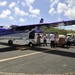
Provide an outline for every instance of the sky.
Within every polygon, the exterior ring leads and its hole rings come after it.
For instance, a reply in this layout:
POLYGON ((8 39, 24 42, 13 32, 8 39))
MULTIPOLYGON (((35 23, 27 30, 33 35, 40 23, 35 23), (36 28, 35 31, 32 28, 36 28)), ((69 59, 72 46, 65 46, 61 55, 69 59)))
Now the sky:
MULTIPOLYGON (((43 18, 45 23, 49 23, 62 21, 75 20, 75 0, 0 0, 0 26, 11 25, 22 25, 35 24, 39 23, 41 17, 42 18, 43 18)), ((75 30, 75 26, 73 25, 74 26, 69 26, 65 27, 63 26, 59 28, 67 29, 71 29, 75 30)))

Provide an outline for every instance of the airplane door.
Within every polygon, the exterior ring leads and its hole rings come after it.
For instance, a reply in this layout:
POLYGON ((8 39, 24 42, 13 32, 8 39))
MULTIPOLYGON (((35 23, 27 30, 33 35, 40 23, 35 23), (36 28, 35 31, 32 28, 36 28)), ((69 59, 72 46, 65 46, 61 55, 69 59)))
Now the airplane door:
POLYGON ((29 35, 29 39, 34 39, 35 37, 35 30, 31 31, 33 28, 34 27, 30 28, 31 33, 30 31, 29 35))

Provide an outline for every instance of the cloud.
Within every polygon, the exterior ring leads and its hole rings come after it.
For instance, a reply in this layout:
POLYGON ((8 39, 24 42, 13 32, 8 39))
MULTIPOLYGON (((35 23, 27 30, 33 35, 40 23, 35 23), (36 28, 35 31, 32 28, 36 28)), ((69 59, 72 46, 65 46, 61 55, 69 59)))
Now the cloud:
POLYGON ((54 8, 52 6, 50 10, 49 9, 49 14, 53 15, 57 13, 56 12, 54 8))
POLYGON ((75 0, 68 0, 66 1, 67 5, 66 3, 68 9, 64 12, 64 16, 66 16, 71 19, 75 19, 75 0))
POLYGON ((9 6, 9 8, 15 7, 16 5, 15 1, 14 3, 13 1, 9 6))
POLYGON ((60 0, 50 0, 51 4, 50 7, 52 7, 60 2, 58 1, 60 0))
POLYGON ((3 1, 2 3, 0 0, 0 6, 5 6, 7 3, 7 1, 3 1))
POLYGON ((70 4, 74 4, 75 6, 75 0, 66 0, 66 3, 70 4))
POLYGON ((36 0, 25 0, 25 2, 27 6, 31 6, 34 2, 36 0))
POLYGON ((9 16, 10 21, 11 20, 13 20, 15 19, 11 16, 9 16))
POLYGON ((29 12, 37 16, 40 15, 40 10, 39 9, 35 9, 31 6, 30 5, 29 12))
POLYGON ((0 18, 4 18, 4 19, 8 17, 11 13, 11 11, 7 9, 5 10, 3 10, 0 16, 0 18))
POLYGON ((20 18, 19 21, 21 22, 25 22, 26 20, 27 19, 20 18))
POLYGON ((33 17, 38 17, 34 14, 30 14, 30 17, 35 18, 33 17))
MULTIPOLYGON (((48 13, 51 15, 55 15, 56 14, 64 16, 70 19, 75 19, 75 0, 66 0, 63 2, 60 1, 62 0, 50 0, 51 5, 50 3, 50 9, 48 13), (57 6, 56 7, 56 5, 57 5, 57 6)), ((58 17, 62 18, 59 16, 58 16, 58 17)))
POLYGON ((62 3, 58 3, 57 10, 58 13, 60 13, 64 12, 68 9, 66 4, 62 3))
POLYGON ((17 7, 16 6, 14 10, 16 15, 23 16, 28 16, 28 13, 27 13, 22 10, 21 10, 17 7))
POLYGON ((25 7, 26 6, 25 2, 21 2, 22 6, 25 7))
POLYGON ((71 19, 75 19, 75 7, 68 9, 64 14, 64 16, 66 16, 70 18, 71 19))
POLYGON ((74 8, 75 6, 75 0, 67 0, 66 3, 68 4, 67 7, 70 8, 74 8))
POLYGON ((54 6, 59 3, 59 0, 50 0, 50 4, 51 2, 50 7, 48 14, 49 13, 51 15, 53 15, 57 13, 56 8, 55 10, 54 6))
POLYGON ((17 3, 18 4, 21 2, 18 0, 17 3))
POLYGON ((58 14, 62 14, 63 12, 63 16, 65 16, 69 18, 70 19, 75 19, 75 0, 70 1, 72 0, 67 0, 67 2, 65 3, 58 3, 57 10, 58 14), (69 4, 69 2, 70 2, 70 3, 69 4))
POLYGON ((40 10, 36 8, 34 9, 35 8, 31 5, 36 1, 34 0, 25 0, 26 5, 29 7, 30 17, 37 17, 38 18, 40 14, 40 10))

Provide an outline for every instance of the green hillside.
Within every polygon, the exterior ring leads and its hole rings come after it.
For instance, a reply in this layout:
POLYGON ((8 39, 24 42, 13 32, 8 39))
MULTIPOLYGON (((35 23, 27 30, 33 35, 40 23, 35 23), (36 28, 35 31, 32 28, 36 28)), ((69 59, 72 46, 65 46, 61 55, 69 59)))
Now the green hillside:
POLYGON ((51 28, 43 27, 42 31, 44 32, 48 32, 48 33, 52 32, 56 32, 58 34, 62 34, 66 35, 68 33, 75 33, 75 31, 71 30, 59 29, 52 27, 51 28))

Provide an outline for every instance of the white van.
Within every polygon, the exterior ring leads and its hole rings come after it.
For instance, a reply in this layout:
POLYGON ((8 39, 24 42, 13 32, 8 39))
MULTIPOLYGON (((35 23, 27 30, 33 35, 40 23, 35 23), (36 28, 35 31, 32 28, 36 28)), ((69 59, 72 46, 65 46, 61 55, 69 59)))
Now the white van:
POLYGON ((75 33, 68 33, 67 36, 70 36, 71 40, 71 45, 75 45, 75 33))

